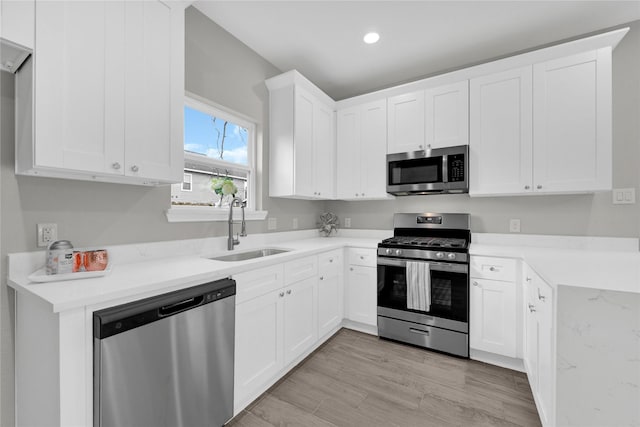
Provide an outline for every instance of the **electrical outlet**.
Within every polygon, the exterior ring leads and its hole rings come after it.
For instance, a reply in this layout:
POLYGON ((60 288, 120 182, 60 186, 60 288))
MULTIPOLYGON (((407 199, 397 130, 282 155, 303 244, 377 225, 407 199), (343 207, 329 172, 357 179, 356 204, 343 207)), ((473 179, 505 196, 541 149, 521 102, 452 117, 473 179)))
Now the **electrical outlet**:
POLYGON ((47 247, 51 243, 57 240, 57 224, 53 223, 46 224, 37 224, 37 247, 47 247))
POLYGON ((518 219, 511 219, 509 224, 510 232, 515 233, 519 233, 520 231, 520 220, 518 219))
POLYGON ((344 219, 344 227, 346 228, 350 228, 351 226, 351 218, 348 218, 348 217, 344 219))
POLYGON ((295 231, 296 228, 297 230, 299 226, 298 222, 298 218, 293 218, 292 227, 295 231))
POLYGON ((613 204, 635 204, 635 188, 625 188, 623 189, 614 189, 612 193, 613 195, 613 204))
POLYGON ((277 218, 268 218, 268 230, 276 230, 277 228, 277 218))

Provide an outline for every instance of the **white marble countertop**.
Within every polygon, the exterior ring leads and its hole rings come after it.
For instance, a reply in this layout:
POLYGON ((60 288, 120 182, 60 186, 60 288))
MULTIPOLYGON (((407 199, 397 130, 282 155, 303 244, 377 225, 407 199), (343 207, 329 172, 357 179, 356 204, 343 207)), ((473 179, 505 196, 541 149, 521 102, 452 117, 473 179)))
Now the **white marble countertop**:
POLYGON ((595 250, 587 248, 572 249, 548 247, 541 247, 472 243, 470 247, 470 255, 477 255, 518 258, 523 260, 551 286, 570 286, 602 290, 627 292, 640 294, 640 252, 631 250, 620 249, 595 250))
MULTIPOLYGON (((111 273, 103 277, 71 280, 58 282, 36 283, 30 281, 27 276, 41 265, 34 264, 33 258, 41 258, 44 262, 44 253, 13 254, 9 255, 9 286, 21 292, 33 295, 51 304, 54 313, 111 301, 118 303, 123 301, 143 298, 215 280, 249 270, 289 261, 334 249, 349 247, 375 248, 380 240, 379 236, 373 237, 356 237, 306 238, 277 242, 265 242, 236 248, 233 252, 218 249, 204 248, 199 253, 185 254, 169 257, 142 257, 132 262, 114 262, 111 273), (285 253, 249 260, 234 262, 215 261, 207 258, 251 250, 262 247, 289 249, 285 253)), ((123 259, 122 250, 115 249, 112 259, 123 259)))

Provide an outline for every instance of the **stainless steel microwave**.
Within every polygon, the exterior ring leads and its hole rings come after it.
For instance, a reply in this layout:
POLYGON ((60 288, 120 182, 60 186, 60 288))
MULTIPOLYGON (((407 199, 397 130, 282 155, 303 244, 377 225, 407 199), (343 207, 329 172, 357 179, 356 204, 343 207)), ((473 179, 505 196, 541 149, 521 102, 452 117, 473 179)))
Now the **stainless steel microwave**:
POLYGON ((418 194, 459 193, 468 193, 468 173, 469 153, 467 145, 392 154, 387 154, 387 192, 396 196, 418 194))

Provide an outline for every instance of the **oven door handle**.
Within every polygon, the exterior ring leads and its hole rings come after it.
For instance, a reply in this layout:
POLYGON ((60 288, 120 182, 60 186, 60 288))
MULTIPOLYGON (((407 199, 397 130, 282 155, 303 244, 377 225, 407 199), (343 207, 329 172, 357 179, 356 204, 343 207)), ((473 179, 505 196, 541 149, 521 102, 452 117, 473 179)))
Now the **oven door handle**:
MULTIPOLYGON (((425 262, 429 264, 430 270, 450 272, 459 273, 468 273, 468 265, 464 264, 445 263, 426 261, 415 261, 418 262, 425 262)), ((381 257, 377 257, 377 265, 380 266, 406 267, 406 259, 391 258, 381 257)))

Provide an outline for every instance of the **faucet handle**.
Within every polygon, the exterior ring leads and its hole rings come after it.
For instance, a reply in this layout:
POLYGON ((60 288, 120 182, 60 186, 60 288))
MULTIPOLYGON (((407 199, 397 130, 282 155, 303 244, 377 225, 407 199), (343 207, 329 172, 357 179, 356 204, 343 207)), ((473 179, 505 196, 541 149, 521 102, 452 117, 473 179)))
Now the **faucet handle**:
POLYGON ((240 243, 240 242, 239 238, 240 234, 236 233, 236 237, 233 239, 234 243, 234 245, 239 245, 240 243))

